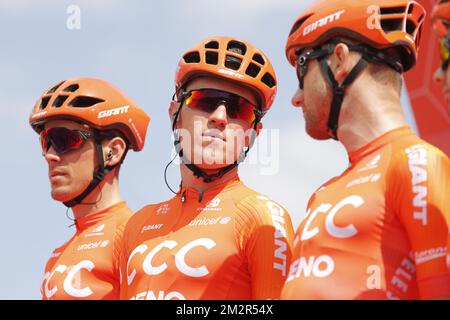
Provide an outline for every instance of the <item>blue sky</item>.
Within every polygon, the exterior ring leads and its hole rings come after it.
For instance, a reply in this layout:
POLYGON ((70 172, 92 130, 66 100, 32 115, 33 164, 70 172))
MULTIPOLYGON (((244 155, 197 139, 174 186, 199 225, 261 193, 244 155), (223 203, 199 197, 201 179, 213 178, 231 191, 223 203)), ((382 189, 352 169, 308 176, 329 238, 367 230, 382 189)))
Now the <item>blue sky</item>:
MULTIPOLYGON (((152 118, 144 150, 140 153, 130 152, 121 171, 121 192, 131 208, 137 210, 146 204, 163 201, 172 195, 164 184, 163 171, 172 154, 172 141, 167 109, 173 90, 173 77, 178 60, 183 52, 206 37, 220 35, 230 35, 248 40, 265 52, 271 60, 277 73, 279 88, 273 109, 264 119, 265 135, 279 141, 272 147, 280 153, 271 160, 278 159, 278 170, 267 175, 257 162, 256 151, 240 169, 241 178, 246 184, 278 201, 290 212, 295 228, 305 210, 308 198, 320 184, 344 170, 347 165, 347 156, 343 147, 332 141, 319 142, 311 139, 304 133, 304 123, 301 111, 290 106, 290 99, 297 86, 295 72, 285 59, 284 50, 285 41, 291 25, 311 0, 246 0, 210 1, 204 0, 174 1, 49 1, 25 1, 1 0, 0 5, 0 30, 2 42, 0 53, 0 92, 3 146, 1 184, 3 229, 0 235, 1 265, 0 299, 40 299, 39 290, 45 263, 52 250, 67 240, 75 232, 65 214, 65 206, 51 199, 46 164, 41 154, 37 136, 28 125, 29 112, 42 91, 56 81, 72 77, 85 76, 102 78, 116 85, 130 96, 148 112, 152 118), (81 30, 69 30, 65 24, 69 16, 66 12, 69 5, 78 5, 81 11, 81 30)), ((179 182, 178 167, 172 166, 169 170, 169 181, 174 188, 179 182)), ((264 154, 272 150, 261 149, 264 154)))

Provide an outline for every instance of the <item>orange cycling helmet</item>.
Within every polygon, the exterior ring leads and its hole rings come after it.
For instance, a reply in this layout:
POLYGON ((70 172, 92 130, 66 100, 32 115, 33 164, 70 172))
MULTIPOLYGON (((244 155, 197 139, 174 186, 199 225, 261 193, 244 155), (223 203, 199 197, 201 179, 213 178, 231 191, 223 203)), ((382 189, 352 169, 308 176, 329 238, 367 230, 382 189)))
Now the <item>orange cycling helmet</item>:
POLYGON ((411 69, 416 63, 423 23, 426 15, 425 9, 416 1, 404 0, 318 0, 301 15, 291 29, 286 46, 286 54, 290 63, 295 66, 297 51, 308 47, 316 47, 336 37, 343 37, 350 38, 379 50, 391 48, 402 48, 402 62, 404 71, 411 69))
POLYGON ((333 97, 328 120, 328 133, 331 138, 338 140, 337 134, 340 110, 343 102, 346 89, 359 75, 365 68, 369 62, 387 65, 399 72, 408 71, 416 64, 423 23, 426 15, 424 8, 417 1, 399 0, 317 0, 314 4, 301 14, 291 29, 285 48, 287 57, 291 65, 297 68, 300 88, 303 89, 303 80, 306 70, 307 60, 318 59, 323 76, 333 90, 333 97), (343 82, 339 84, 328 64, 326 57, 333 53, 334 49, 331 45, 343 42, 340 38, 352 40, 358 44, 347 44, 349 50, 360 52, 362 57, 343 82), (386 49, 397 49, 398 56, 390 54, 386 49), (314 51, 305 52, 307 48, 314 51))
MULTIPOLYGON (((69 120, 88 125, 94 132, 93 138, 98 160, 98 166, 93 174, 93 179, 84 191, 71 200, 64 202, 65 206, 72 207, 80 203, 95 188, 114 167, 105 165, 101 143, 101 140, 105 138, 101 131, 114 130, 120 132, 127 141, 127 146, 135 151, 140 151, 144 146, 146 133, 150 118, 146 113, 129 98, 116 88, 107 82, 99 79, 89 78, 74 78, 67 80, 61 81, 47 89, 36 102, 29 118, 29 123, 36 132, 40 133, 44 128, 45 123, 52 120, 69 120)), ((124 160, 127 151, 126 149, 120 163, 124 160)))
POLYGON ((212 37, 201 42, 186 52, 179 61, 175 77, 175 87, 177 92, 188 82, 194 78, 203 75, 223 78, 231 80, 248 87, 252 89, 257 93, 263 113, 267 112, 270 108, 274 100, 277 89, 277 82, 275 73, 271 63, 264 53, 250 43, 233 37, 212 37))
POLYGON ((200 76, 210 76, 229 80, 253 90, 257 94, 259 109, 254 122, 254 130, 249 145, 246 150, 242 150, 238 158, 234 163, 221 168, 215 173, 208 173, 189 161, 183 154, 181 147, 179 136, 176 130, 176 125, 183 103, 182 97, 179 107, 173 118, 172 127, 174 134, 174 143, 176 150, 182 161, 193 173, 197 177, 202 178, 204 182, 208 183, 220 178, 226 173, 235 167, 245 159, 256 138, 256 129, 259 122, 264 115, 272 106, 277 90, 277 82, 274 70, 271 63, 265 54, 249 42, 232 37, 213 37, 204 40, 186 52, 179 61, 175 76, 175 82, 176 96, 190 80, 200 76))
POLYGON ((434 6, 432 16, 433 27, 439 37, 447 36, 450 26, 450 4, 449 0, 441 0, 434 6))
POLYGON ((50 120, 69 120, 84 123, 95 129, 102 130, 107 130, 114 129, 120 131, 126 138, 134 151, 140 151, 144 146, 147 128, 150 120, 149 115, 133 101, 116 88, 107 82, 99 79, 89 78, 74 78, 59 82, 45 91, 37 101, 30 116, 29 121, 34 130, 39 133, 42 129, 44 123, 50 120))

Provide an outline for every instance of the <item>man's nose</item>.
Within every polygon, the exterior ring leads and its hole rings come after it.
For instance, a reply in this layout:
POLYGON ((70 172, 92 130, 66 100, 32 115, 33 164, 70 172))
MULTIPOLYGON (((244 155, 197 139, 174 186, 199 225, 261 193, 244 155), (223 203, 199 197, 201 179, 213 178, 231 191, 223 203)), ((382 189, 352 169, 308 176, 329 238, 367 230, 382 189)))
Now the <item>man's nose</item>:
POLYGON ((208 119, 210 123, 214 123, 215 125, 220 127, 224 127, 228 124, 228 120, 226 107, 224 103, 219 103, 219 104, 215 110, 210 114, 209 119, 208 119))
POLYGON ((58 162, 61 160, 60 156, 56 152, 53 147, 54 146, 50 146, 50 148, 46 151, 43 150, 43 155, 48 164, 58 162))
POLYGON ((304 97, 303 90, 299 88, 298 88, 294 94, 291 100, 292 105, 297 108, 302 107, 304 101, 304 97))

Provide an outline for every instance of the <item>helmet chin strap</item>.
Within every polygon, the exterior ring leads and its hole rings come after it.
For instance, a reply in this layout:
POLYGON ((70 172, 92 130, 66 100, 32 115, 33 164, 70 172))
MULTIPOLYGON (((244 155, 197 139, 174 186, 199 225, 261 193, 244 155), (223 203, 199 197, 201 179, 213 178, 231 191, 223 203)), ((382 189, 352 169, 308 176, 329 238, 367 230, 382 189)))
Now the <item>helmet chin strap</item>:
MULTIPOLYGON (((98 162, 98 166, 93 175, 93 179, 83 192, 74 198, 70 200, 62 203, 66 206, 70 208, 75 206, 79 204, 83 204, 82 201, 103 181, 106 175, 116 167, 119 163, 113 166, 105 166, 104 161, 103 152, 102 148, 100 135, 98 130, 94 130, 94 142, 96 150, 98 162)), ((123 161, 125 154, 124 154, 121 161, 123 161)))
MULTIPOLYGON (((366 46, 362 45, 347 45, 350 51, 355 51, 361 53, 362 57, 359 61, 353 68, 341 84, 337 82, 332 71, 327 62, 325 57, 319 58, 319 64, 323 75, 333 91, 333 99, 331 104, 329 117, 328 120, 328 133, 331 138, 338 140, 338 134, 337 136, 339 117, 346 90, 350 84, 354 82, 367 66, 369 62, 377 64, 385 64, 399 73, 403 73, 403 65, 399 60, 390 56, 385 52, 373 50, 366 46)), ((335 41, 335 44, 342 42, 340 41, 335 41)))
POLYGON ((361 73, 369 62, 362 57, 341 84, 337 82, 333 73, 327 62, 325 57, 320 59, 319 58, 319 62, 322 73, 327 81, 331 87, 333 92, 333 97, 331 105, 330 112, 328 120, 328 133, 331 138, 338 140, 337 132, 338 128, 339 117, 345 94, 347 88, 361 73))
POLYGON ((218 169, 218 171, 212 174, 209 174, 196 165, 191 162, 184 154, 181 145, 180 136, 178 131, 175 127, 183 104, 183 102, 180 102, 180 106, 177 111, 173 119, 172 128, 174 135, 174 143, 175 149, 183 163, 188 169, 192 171, 195 177, 202 178, 205 183, 209 183, 222 177, 227 173, 244 161, 249 151, 253 145, 256 138, 256 129, 260 119, 256 117, 253 128, 254 129, 251 136, 249 145, 246 149, 241 151, 236 161, 231 164, 224 167, 218 169))

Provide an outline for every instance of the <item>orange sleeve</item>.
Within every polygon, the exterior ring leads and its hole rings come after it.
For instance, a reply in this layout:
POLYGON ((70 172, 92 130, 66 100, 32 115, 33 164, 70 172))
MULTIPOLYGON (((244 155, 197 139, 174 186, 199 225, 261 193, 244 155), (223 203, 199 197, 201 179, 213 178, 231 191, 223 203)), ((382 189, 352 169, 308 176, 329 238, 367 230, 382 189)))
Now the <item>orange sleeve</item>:
POLYGON ((44 271, 44 277, 41 283, 40 291, 41 293, 41 300, 47 300, 44 293, 46 280, 48 276, 48 270, 52 270, 51 269, 54 263, 51 263, 51 262, 52 259, 50 257, 47 261, 44 271))
POLYGON ((387 206, 397 214, 408 235, 416 265, 416 274, 420 297, 426 299, 450 297, 450 273, 446 262, 447 258, 449 240, 450 190, 450 161, 447 156, 434 147, 423 144, 416 144, 405 148, 396 154, 390 165, 387 181, 387 206))
POLYGON ((252 299, 279 299, 281 291, 288 273, 292 255, 292 245, 294 233, 289 213, 282 207, 278 204, 265 197, 252 195, 246 198, 239 203, 238 208, 246 217, 241 233, 241 247, 247 259, 249 271, 251 276, 252 299))
POLYGON ((114 275, 115 279, 120 279, 120 264, 124 243, 124 233, 127 223, 127 221, 123 222, 117 226, 114 241, 113 261, 114 263, 114 275))
POLYGON ((120 298, 121 300, 125 299, 128 285, 127 284, 127 263, 129 254, 128 250, 128 246, 130 234, 130 230, 133 230, 132 226, 134 225, 133 222, 137 216, 135 214, 127 223, 123 225, 123 233, 121 238, 120 247, 118 263, 119 276, 120 282, 120 298))
POLYGON ((120 249, 118 253, 119 257, 118 261, 118 265, 120 284, 120 300, 127 300, 128 282, 127 284, 128 276, 128 271, 127 267, 129 256, 131 253, 132 247, 135 243, 136 239, 135 239, 138 234, 136 231, 141 227, 142 222, 142 218, 145 218, 146 212, 149 211, 150 206, 145 206, 131 216, 127 222, 123 225, 121 241, 120 245, 120 249))

